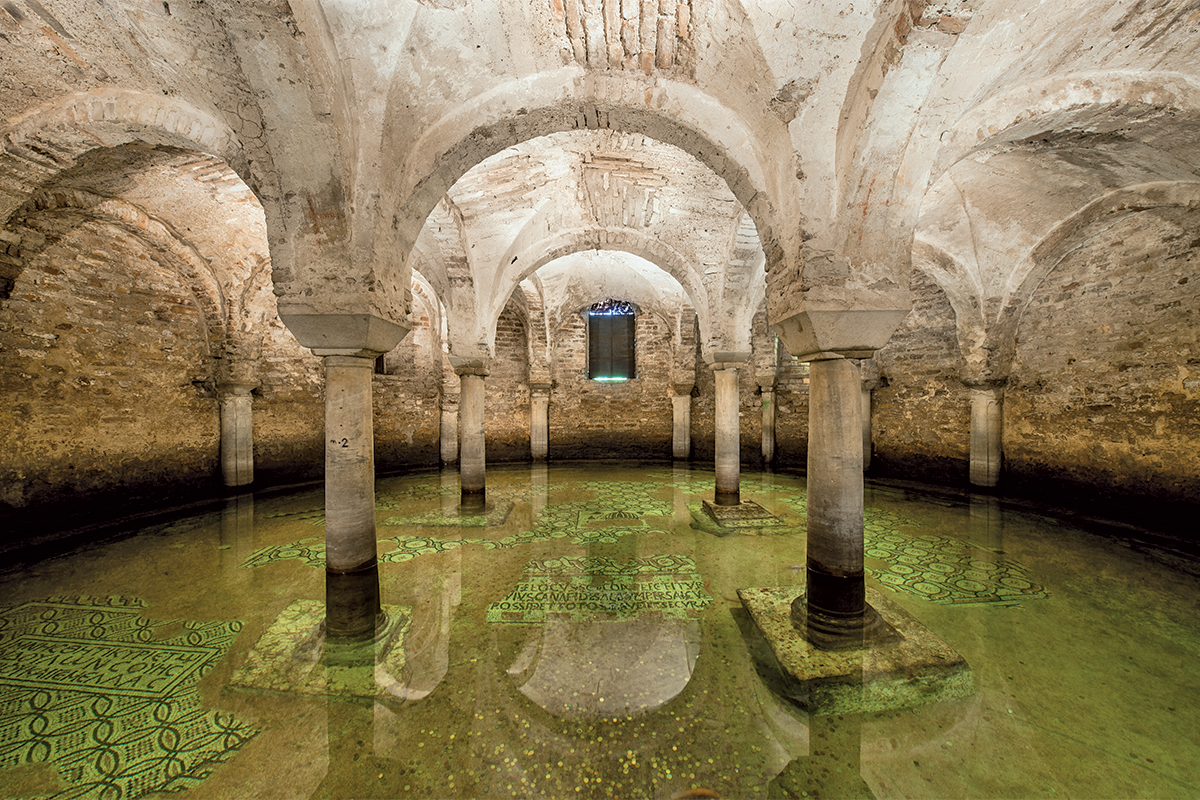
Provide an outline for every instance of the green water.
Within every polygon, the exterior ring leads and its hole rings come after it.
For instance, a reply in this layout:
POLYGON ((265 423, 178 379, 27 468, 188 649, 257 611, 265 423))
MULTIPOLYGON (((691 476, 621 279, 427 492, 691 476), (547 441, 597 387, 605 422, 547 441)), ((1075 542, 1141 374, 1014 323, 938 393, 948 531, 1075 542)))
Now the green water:
POLYGON ((866 524, 868 582, 966 657, 976 689, 965 699, 868 714, 811 717, 774 693, 759 640, 735 593, 742 587, 796 586, 803 580, 805 500, 803 479, 743 472, 741 496, 769 512, 760 523, 720 529, 703 516, 700 503, 714 493, 711 469, 574 466, 489 468, 487 510, 460 513, 455 473, 415 474, 378 481, 377 513, 382 599, 392 619, 390 649, 377 666, 326 665, 314 634, 324 596, 322 491, 242 497, 216 511, 145 529, 133 536, 8 569, 0 579, 0 797, 154 797, 182 791, 194 797, 671 797, 700 788, 722 797, 1200 797, 1200 638, 1198 565, 1150 548, 1132 548, 1063 522, 984 499, 951 502, 895 488, 868 486, 866 524))

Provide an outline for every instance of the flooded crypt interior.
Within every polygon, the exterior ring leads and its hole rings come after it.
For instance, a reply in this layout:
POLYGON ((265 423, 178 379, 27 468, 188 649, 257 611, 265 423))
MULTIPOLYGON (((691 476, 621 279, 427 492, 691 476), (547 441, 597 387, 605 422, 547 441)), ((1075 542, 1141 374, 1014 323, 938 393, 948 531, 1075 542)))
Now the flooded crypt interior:
POLYGON ((1196 675, 1200 478, 1200 22, 1197 0, 178 0, 3 0, 0 16, 0 797, 747 797, 1174 797, 1199 795, 1196 675))
POLYGON ((1200 788, 1196 670, 1200 564, 1151 545, 1135 547, 1080 524, 984 496, 867 484, 864 560, 869 586, 916 617, 969 662, 969 684, 946 695, 897 704, 868 690, 860 704, 811 714, 789 694, 737 592, 751 586, 803 588, 807 494, 802 477, 744 472, 740 493, 766 512, 741 527, 715 526, 702 509, 716 486, 711 468, 580 464, 490 468, 485 508, 463 510, 457 471, 434 471, 380 479, 376 500, 380 585, 388 639, 367 643, 365 658, 321 654, 320 627, 325 596, 324 509, 321 488, 239 495, 212 509, 5 569, 1 638, 0 794, 6 797, 154 797, 181 790, 194 797, 672 797, 701 788, 721 797, 1180 797, 1200 788))

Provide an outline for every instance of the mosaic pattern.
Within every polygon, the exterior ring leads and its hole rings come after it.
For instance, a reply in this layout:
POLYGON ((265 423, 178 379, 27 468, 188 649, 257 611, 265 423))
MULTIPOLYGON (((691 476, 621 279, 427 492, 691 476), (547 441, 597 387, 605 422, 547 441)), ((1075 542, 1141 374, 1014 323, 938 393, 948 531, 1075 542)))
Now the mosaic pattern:
POLYGON ((215 765, 229 757, 258 732, 233 716, 202 708, 196 684, 225 653, 241 626, 238 622, 186 622, 148 619, 141 614, 146 605, 136 598, 95 598, 81 597, 32 602, 0 611, 0 769, 43 762, 56 770, 66 787, 55 798, 100 797, 136 798, 151 792, 175 792, 194 787, 208 777, 215 765))
POLYGON ((365 648, 361 664, 340 666, 327 657, 323 634, 325 604, 317 600, 296 600, 287 607, 260 638, 242 666, 229 678, 232 686, 321 695, 372 697, 384 694, 400 679, 405 665, 404 637, 411 624, 411 608, 397 606, 383 606, 388 618, 388 632, 377 642, 369 642, 359 647, 365 648))
POLYGON ((240 566, 244 568, 252 568, 289 560, 298 560, 307 565, 316 568, 325 568, 326 548, 323 537, 312 537, 306 539, 260 549, 251 554, 240 566))
POLYGON ((981 603, 1011 603, 1047 596, 1043 587, 1033 582, 1024 566, 1010 560, 996 560, 994 554, 961 541, 933 536, 910 537, 890 532, 870 536, 866 543, 865 558, 879 562, 879 566, 869 565, 866 570, 885 586, 936 602, 956 604, 981 603))
POLYGON ((487 615, 488 622, 516 624, 543 624, 549 614, 562 615, 574 621, 592 620, 599 614, 610 615, 612 619, 630 619, 648 612, 660 614, 666 618, 687 619, 705 608, 712 598, 705 589, 693 559, 683 556, 665 554, 623 562, 601 557, 563 558, 530 561, 525 568, 522 582, 502 600, 488 606, 487 615))
POLYGON ((387 526, 459 527, 498 527, 504 524, 514 505, 513 501, 489 502, 484 513, 461 513, 457 505, 452 509, 437 509, 409 516, 389 518, 380 523, 387 526))
MULTIPOLYGON (((1043 588, 1031 580, 1025 567, 1010 560, 997 560, 994 554, 956 539, 927 535, 915 537, 901 531, 917 527, 914 522, 890 511, 870 507, 863 509, 866 571, 886 587, 939 603, 1009 603, 1046 596, 1043 588)), ((586 480, 550 485, 545 490, 548 497, 557 489, 595 492, 596 498, 562 503, 548 502, 535 528, 496 539, 402 535, 380 540, 380 563, 397 563, 467 545, 477 545, 487 549, 505 549, 539 541, 566 538, 573 544, 613 543, 623 537, 647 531, 672 532, 673 504, 652 495, 677 491, 700 496, 714 492, 715 479, 678 480, 673 473, 651 473, 654 482, 586 480)), ((770 498, 798 515, 776 514, 773 520, 749 520, 742 531, 770 535, 803 534, 807 511, 805 490, 799 487, 745 483, 742 488, 743 496, 770 498)), ((324 565, 324 545, 318 537, 264 549, 255 553, 242 565, 248 567, 294 558, 317 568, 324 565)), ((457 487, 423 483, 408 491, 389 496, 387 503, 457 494, 457 487)), ((704 512, 699 501, 686 503, 697 528, 718 535, 727 535, 733 526, 715 524, 704 512)), ((440 510, 407 517, 392 517, 384 524, 430 526, 446 513, 440 510)), ((528 486, 506 486, 488 495, 503 494, 515 499, 528 499, 528 486)), ((446 523, 466 527, 462 517, 446 523)))

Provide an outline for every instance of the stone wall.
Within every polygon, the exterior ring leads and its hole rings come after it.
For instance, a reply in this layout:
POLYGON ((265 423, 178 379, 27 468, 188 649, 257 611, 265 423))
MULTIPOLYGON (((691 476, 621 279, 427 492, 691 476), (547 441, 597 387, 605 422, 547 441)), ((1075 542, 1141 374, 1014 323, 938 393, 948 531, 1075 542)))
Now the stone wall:
POLYGON ((954 313, 944 293, 928 275, 917 271, 912 278, 913 308, 887 346, 875 354, 884 385, 874 391, 872 401, 873 444, 872 474, 962 485, 967 479, 969 452, 970 401, 968 391, 960 379, 960 357, 954 313))
POLYGON ((440 458, 440 397, 442 377, 442 353, 440 340, 432 329, 428 316, 413 319, 413 328, 392 352, 384 356, 384 368, 375 375, 373 384, 375 455, 377 472, 402 470, 416 466, 435 466, 440 458))
POLYGON ((528 333, 523 315, 510 303, 501 314, 497 324, 494 355, 489 376, 485 381, 486 393, 485 416, 486 454, 488 462, 526 461, 530 456, 530 406, 528 333))
POLYGON ((555 384, 550 403, 549 453, 551 459, 603 458, 670 459, 672 454, 673 409, 670 370, 672 359, 672 332, 662 320, 651 314, 638 314, 636 326, 636 378, 624 383, 598 383, 587 378, 586 322, 579 314, 571 314, 557 331, 554 347, 553 373, 555 384))
POLYGON ((1029 489, 1052 483, 1097 498, 1131 494, 1200 503, 1200 329, 1200 260, 1196 255, 1200 211, 1172 207, 1127 214, 1077 234, 1079 243, 1038 286, 1021 320, 1016 360, 1005 398, 1005 478, 1014 488, 1029 489))
POLYGON ((202 315, 194 297, 160 255, 120 227, 72 212, 36 217, 23 232, 27 239, 44 235, 46 244, 15 280, 11 296, 0 304, 0 514, 55 502, 58 512, 89 516, 85 504, 120 501, 127 509, 144 502, 167 503, 192 499, 218 487, 219 406, 202 315))

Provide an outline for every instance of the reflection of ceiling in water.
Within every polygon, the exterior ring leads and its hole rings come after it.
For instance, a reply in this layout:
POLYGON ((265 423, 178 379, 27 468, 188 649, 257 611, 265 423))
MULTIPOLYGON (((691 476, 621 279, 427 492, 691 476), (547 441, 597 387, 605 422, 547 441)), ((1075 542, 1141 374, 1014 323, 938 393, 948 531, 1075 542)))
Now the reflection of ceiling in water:
POLYGON ((608 717, 647 712, 661 706, 680 693, 691 678, 699 648, 699 612, 711 601, 691 557, 667 554, 624 561, 601 557, 565 558, 530 561, 519 585, 501 600, 488 606, 488 621, 520 632, 513 643, 517 651, 508 673, 523 695, 554 715, 608 717))

